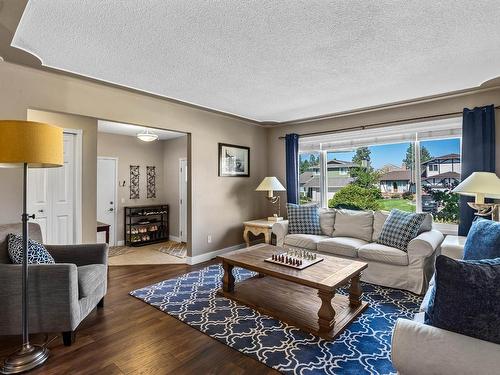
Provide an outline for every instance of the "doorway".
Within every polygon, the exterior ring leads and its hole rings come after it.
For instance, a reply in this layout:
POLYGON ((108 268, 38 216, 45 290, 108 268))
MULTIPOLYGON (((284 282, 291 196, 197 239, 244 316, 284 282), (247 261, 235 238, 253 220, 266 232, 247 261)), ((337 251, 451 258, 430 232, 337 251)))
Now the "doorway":
POLYGON ((187 241, 187 199, 188 172, 187 159, 182 157, 179 161, 179 208, 180 206, 179 212, 180 216, 179 221, 179 231, 180 241, 186 243, 187 241))
MULTIPOLYGON (((116 246, 116 223, 117 217, 116 213, 117 189, 117 175, 118 159, 111 157, 97 157, 97 221, 109 225, 109 246, 116 246)), ((105 242, 103 241, 98 239, 98 242, 105 242)))
MULTIPOLYGON (((104 120, 97 120, 97 187, 96 196, 98 225, 100 230, 105 226, 100 223, 109 225, 109 265, 158 264, 184 263, 187 256, 187 244, 189 240, 188 225, 188 185, 189 179, 188 160, 188 135, 183 133, 104 120)), ((104 232, 98 232, 98 242, 104 242, 104 232)))

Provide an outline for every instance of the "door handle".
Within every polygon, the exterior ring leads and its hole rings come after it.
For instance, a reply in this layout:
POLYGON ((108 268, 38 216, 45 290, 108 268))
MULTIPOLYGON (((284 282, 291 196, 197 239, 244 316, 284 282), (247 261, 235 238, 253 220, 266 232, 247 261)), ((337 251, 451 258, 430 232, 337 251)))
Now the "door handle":
POLYGON ((112 212, 114 211, 114 208, 108 208, 110 209, 107 211, 112 212))

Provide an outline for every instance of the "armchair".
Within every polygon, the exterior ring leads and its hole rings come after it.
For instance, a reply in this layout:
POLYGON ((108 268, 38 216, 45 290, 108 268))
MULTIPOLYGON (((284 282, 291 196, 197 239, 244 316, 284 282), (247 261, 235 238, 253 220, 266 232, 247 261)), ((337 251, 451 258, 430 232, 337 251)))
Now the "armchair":
MULTIPOLYGON (((87 244, 83 245, 45 245, 57 264, 50 264, 30 265, 29 270, 28 288, 30 305, 29 318, 30 333, 62 332, 64 344, 68 346, 72 344, 75 330, 83 319, 97 306, 102 307, 107 288, 107 264, 108 248, 106 244, 87 244)), ((2 305, 0 312, 0 335, 11 335, 20 334, 22 325, 21 318, 21 279, 22 269, 21 265, 10 263, 7 247, 7 237, 9 233, 21 233, 21 224, 0 225, 0 298, 2 305)), ((38 224, 30 223, 29 228, 30 238, 42 243, 42 236, 38 224)))

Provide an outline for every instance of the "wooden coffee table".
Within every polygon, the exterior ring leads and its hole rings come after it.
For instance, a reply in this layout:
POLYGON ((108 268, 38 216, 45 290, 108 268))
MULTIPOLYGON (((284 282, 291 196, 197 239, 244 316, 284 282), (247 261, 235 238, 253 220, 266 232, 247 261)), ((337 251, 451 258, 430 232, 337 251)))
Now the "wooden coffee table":
POLYGON ((321 254, 324 260, 302 270, 298 270, 282 265, 264 261, 278 250, 283 248, 266 244, 260 244, 241 250, 237 250, 218 257, 222 262, 224 270, 223 287, 218 293, 224 296, 318 336, 331 340, 338 335, 369 305, 361 299, 362 292, 360 284, 361 271, 367 268, 367 264, 362 262, 329 256, 321 254), (232 272, 234 265, 259 273, 254 277, 236 283, 232 272), (349 296, 336 294, 336 289, 349 283, 349 296))

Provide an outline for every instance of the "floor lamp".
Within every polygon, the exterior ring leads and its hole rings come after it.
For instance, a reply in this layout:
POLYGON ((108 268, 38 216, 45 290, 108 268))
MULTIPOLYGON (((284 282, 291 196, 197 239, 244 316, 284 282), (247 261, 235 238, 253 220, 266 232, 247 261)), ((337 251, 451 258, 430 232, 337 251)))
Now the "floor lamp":
POLYGON ((29 330, 28 323, 29 319, 28 286, 28 219, 35 217, 27 214, 27 179, 28 167, 37 168, 58 167, 63 164, 63 132, 61 128, 47 124, 27 121, 0 120, 0 167, 23 167, 23 202, 22 225, 23 247, 22 282, 22 347, 8 357, 4 362, 0 370, 1 374, 13 374, 27 371, 42 364, 47 360, 49 352, 45 346, 34 345, 29 343, 29 330))

